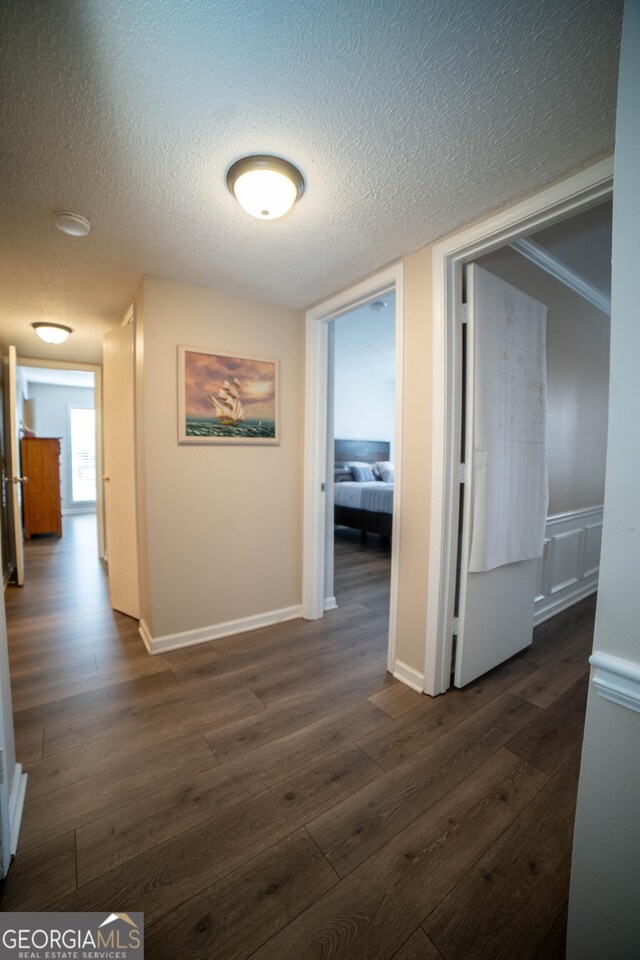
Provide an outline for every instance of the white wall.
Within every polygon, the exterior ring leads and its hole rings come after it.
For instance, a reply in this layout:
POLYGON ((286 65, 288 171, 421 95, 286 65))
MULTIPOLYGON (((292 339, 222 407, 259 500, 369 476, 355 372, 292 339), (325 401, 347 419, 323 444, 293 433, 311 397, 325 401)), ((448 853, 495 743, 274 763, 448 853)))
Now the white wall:
MULTIPOLYGON (((637 173, 640 148, 640 2, 627 0, 624 15, 617 119, 614 196, 610 412, 602 554, 594 650, 623 660, 631 669, 640 667, 640 498, 638 494, 638 462, 640 447, 640 382, 637 369, 640 356, 640 322, 637 290, 640 208, 640 180, 637 173)), ((640 713, 601 697, 590 687, 575 828, 567 955, 570 960, 636 960, 640 951, 640 915, 638 895, 640 888, 640 713)), ((640 683, 636 681, 634 692, 640 698, 640 683)))
POLYGON ((547 413, 547 439, 550 515, 601 505, 603 501, 607 438, 610 320, 608 316, 560 282, 510 248, 504 248, 480 259, 482 266, 547 306, 547 374, 548 378, 547 413))
POLYGON ((61 462, 60 473, 62 508, 64 513, 95 512, 95 504, 75 505, 71 499, 70 431, 69 412, 70 406, 94 408, 94 391, 87 388, 38 383, 28 383, 29 398, 33 400, 35 433, 40 437, 61 437, 61 462))
POLYGON ((153 638, 199 630, 301 604, 303 397, 303 318, 300 312, 222 293, 209 288, 146 277, 136 299, 136 351, 137 457, 142 616, 153 638), (181 344, 229 354, 280 359, 281 444, 277 445, 179 445, 177 438, 177 346, 181 344))
POLYGON ((367 304, 335 320, 334 373, 334 412, 335 438, 342 439, 385 440, 391 443, 391 459, 393 455, 395 404, 395 294, 385 296, 386 308, 376 311, 367 304))
POLYGON ((30 398, 29 385, 23 368, 19 364, 16 368, 16 418, 19 429, 24 420, 24 401, 30 398))

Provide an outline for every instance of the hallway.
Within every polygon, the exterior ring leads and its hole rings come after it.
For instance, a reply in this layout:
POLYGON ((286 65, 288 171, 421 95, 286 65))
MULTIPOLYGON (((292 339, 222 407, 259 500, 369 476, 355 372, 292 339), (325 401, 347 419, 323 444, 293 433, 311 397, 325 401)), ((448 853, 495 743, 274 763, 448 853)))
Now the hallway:
POLYGON ((296 621, 159 656, 148 656, 137 633, 137 623, 108 607, 105 570, 97 557, 92 517, 66 517, 63 540, 38 539, 26 544, 26 586, 6 591, 18 757, 30 775, 18 854, 0 894, 2 910, 144 910, 146 957, 280 960, 309 957, 382 959, 562 958, 575 794, 595 603, 592 597, 537 630, 533 647, 469 687, 433 700, 413 692, 386 674, 388 556, 374 551, 336 550, 336 576, 348 600, 319 622, 296 621))

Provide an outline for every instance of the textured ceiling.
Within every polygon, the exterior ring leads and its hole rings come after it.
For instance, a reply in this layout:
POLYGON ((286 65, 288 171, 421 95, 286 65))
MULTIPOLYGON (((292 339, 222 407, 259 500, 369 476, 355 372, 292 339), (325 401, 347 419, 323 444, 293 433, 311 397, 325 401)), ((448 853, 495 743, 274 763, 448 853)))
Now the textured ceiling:
POLYGON ((96 359, 102 330, 120 318, 142 273, 208 285, 298 307, 317 301, 403 254, 612 150, 621 0, 235 0, 99 0, 4 0, 0 7, 1 155, 0 319, 3 341, 13 340, 23 354, 61 357, 61 350, 39 344, 28 325, 44 318, 70 323, 77 330, 63 349, 67 359, 96 359), (272 222, 254 221, 242 212, 225 187, 224 173, 231 160, 249 152, 276 152, 298 163, 307 178, 307 191, 288 217, 272 222), (67 237, 54 230, 51 217, 56 209, 76 210, 92 219, 93 231, 85 241, 67 237))

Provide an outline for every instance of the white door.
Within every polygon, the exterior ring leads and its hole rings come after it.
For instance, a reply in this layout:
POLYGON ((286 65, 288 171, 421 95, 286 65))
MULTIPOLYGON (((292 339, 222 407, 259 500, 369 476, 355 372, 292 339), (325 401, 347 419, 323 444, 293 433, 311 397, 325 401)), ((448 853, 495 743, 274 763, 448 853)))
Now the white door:
MULTIPOLYGON (((12 828, 10 810, 17 805, 11 803, 10 793, 13 785, 13 789, 19 789, 21 781, 21 770, 16 770, 15 745, 9 667, 4 597, 0 596, 0 880, 7 875, 12 855, 15 851, 15 839, 12 843, 12 828)), ((3 520, 0 514, 0 527, 3 520)))
POLYGON ((17 412, 16 369, 17 363, 15 346, 9 346, 4 381, 5 437, 6 451, 5 482, 7 495, 9 520, 9 538, 11 557, 15 570, 15 582, 21 587, 24 582, 24 561, 21 504, 21 486, 26 480, 21 476, 18 438, 19 434, 19 426, 17 412))
POLYGON ((134 452, 134 332, 133 323, 115 329, 104 335, 103 379, 103 423, 104 465, 103 488, 104 493, 106 540, 110 601, 113 608, 139 620, 139 603, 134 452))
POLYGON ((532 643, 538 557, 542 555, 548 501, 546 467, 545 419, 546 397, 546 307, 473 263, 466 270, 467 321, 466 332, 464 443, 465 481, 462 503, 454 683, 461 688, 532 643))

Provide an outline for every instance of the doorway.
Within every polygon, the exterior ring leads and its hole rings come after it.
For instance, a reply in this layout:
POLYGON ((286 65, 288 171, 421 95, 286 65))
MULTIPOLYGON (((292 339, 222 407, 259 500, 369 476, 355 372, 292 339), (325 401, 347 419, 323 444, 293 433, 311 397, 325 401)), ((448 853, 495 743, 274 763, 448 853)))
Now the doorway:
POLYGON ((66 370, 18 364, 19 413, 22 437, 26 440, 55 438, 60 441, 59 466, 59 487, 62 516, 89 514, 95 517, 97 496, 96 450, 95 376, 92 371, 66 370))
POLYGON ((16 368, 16 409, 20 437, 55 438, 60 440, 59 485, 62 517, 84 516, 90 518, 89 525, 95 528, 95 545, 100 559, 105 557, 104 519, 102 485, 102 370, 101 365, 18 357, 16 368))
MULTIPOLYGON (((413 675, 405 675, 404 665, 396 661, 395 648, 398 585, 397 581, 401 526, 403 335, 403 266, 397 264, 308 311, 306 317, 304 511, 303 613, 304 619, 319 619, 337 603, 333 592, 334 467, 335 457, 334 440, 355 438, 332 437, 327 415, 333 396, 333 371, 330 363, 335 335, 334 321, 359 309, 371 312, 369 304, 379 301, 394 304, 395 328, 393 340, 395 349, 394 380, 393 454, 394 480, 391 530, 388 653, 388 669, 395 676, 416 688, 413 675)), ((383 461, 381 449, 368 466, 383 461)), ((347 456, 344 460, 354 461, 356 457, 347 456)), ((333 423, 333 410, 329 420, 333 423)))
POLYGON ((328 493, 325 588, 325 609, 351 602, 366 604, 375 603, 383 617, 387 613, 390 579, 394 489, 395 383, 395 290, 334 318, 329 328, 328 428, 328 493))
MULTIPOLYGON (((435 695, 446 691, 451 683, 452 660, 457 644, 455 617, 459 600, 457 589, 457 558, 460 524, 461 486, 462 413, 464 391, 463 362, 464 353, 463 320, 463 272, 465 266, 509 244, 514 244, 536 232, 589 209, 610 198, 612 190, 612 160, 608 159, 467 230, 434 248, 434 305, 435 357, 443 363, 434 370, 434 427, 431 556, 429 576, 428 625, 425 664, 425 692, 435 695)), ((557 541, 580 553, 583 572, 589 571, 584 531, 558 531, 557 541)), ((600 552, 595 531, 590 549, 594 555, 600 552)), ((537 595, 543 593, 539 578, 537 595)), ((597 522, 586 526, 599 527, 597 522)))

